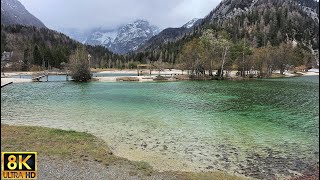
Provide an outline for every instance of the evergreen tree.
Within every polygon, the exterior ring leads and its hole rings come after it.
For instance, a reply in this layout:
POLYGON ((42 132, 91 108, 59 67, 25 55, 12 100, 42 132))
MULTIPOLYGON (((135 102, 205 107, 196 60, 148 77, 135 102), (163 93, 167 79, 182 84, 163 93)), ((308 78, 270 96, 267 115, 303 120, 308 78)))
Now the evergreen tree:
POLYGON ((33 57, 34 61, 33 59, 33 64, 40 66, 42 65, 42 62, 43 58, 38 46, 36 45, 34 48, 33 53, 33 57))

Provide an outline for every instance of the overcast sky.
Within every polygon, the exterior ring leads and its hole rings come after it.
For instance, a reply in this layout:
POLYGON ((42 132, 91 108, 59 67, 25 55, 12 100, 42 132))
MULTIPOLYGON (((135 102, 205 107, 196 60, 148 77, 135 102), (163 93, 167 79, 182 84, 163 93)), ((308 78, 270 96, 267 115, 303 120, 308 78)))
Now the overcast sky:
POLYGON ((30 12, 38 18, 48 27, 57 30, 63 28, 73 28, 84 29, 98 27, 103 27, 112 28, 127 23, 132 22, 137 19, 141 19, 148 20, 151 24, 156 25, 161 28, 174 27, 179 27, 194 18, 201 18, 205 16, 219 4, 221 0, 19 0, 26 8, 30 12))

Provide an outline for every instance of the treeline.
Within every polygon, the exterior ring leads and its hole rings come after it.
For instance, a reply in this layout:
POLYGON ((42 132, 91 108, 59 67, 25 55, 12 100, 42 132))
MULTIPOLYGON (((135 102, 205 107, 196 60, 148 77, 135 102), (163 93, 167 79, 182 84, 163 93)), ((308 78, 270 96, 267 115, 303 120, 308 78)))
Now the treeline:
POLYGON ((191 70, 190 74, 199 77, 209 76, 219 78, 223 78, 228 75, 230 71, 235 70, 238 72, 238 76, 247 77, 254 77, 252 76, 263 77, 270 76, 275 70, 279 70, 281 75, 287 70, 296 71, 301 69, 302 70, 312 66, 313 56, 308 48, 292 41, 283 42, 278 46, 272 46, 269 44, 263 47, 253 47, 248 40, 244 39, 235 43, 233 43, 229 34, 225 31, 215 32, 211 30, 207 30, 200 38, 195 38, 184 45, 175 66, 183 70, 191 70), (213 73, 215 69, 217 72, 213 73))

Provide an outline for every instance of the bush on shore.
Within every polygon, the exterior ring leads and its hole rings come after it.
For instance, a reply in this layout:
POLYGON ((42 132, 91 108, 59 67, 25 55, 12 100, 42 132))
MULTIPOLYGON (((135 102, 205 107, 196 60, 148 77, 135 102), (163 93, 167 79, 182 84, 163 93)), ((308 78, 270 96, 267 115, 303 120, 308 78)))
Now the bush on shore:
POLYGON ((92 77, 92 75, 90 69, 90 56, 87 52, 85 48, 86 47, 78 47, 70 56, 69 60, 70 66, 71 75, 74 80, 75 81, 80 82, 84 82, 89 81, 92 77))

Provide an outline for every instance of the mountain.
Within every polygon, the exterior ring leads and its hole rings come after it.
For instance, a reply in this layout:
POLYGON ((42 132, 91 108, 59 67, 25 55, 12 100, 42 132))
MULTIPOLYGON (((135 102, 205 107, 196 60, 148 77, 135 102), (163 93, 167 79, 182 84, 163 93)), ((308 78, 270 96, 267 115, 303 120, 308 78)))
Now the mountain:
POLYGON ((196 18, 193 19, 182 26, 182 27, 190 29, 188 28, 190 28, 201 23, 202 19, 196 18))
POLYGON ((154 49, 162 45, 162 44, 174 41, 180 39, 187 34, 192 31, 192 27, 193 27, 200 24, 202 21, 202 19, 199 19, 195 18, 185 24, 181 27, 175 28, 167 28, 160 32, 159 34, 154 36, 147 41, 145 43, 138 47, 137 51, 139 51, 139 52, 151 49, 154 49))
POLYGON ((137 20, 135 22, 120 26, 120 27, 112 29, 98 28, 93 29, 87 32, 74 30, 63 30, 61 31, 67 34, 74 39, 78 40, 80 42, 91 45, 101 45, 106 47, 112 51, 119 54, 124 54, 128 52, 137 50, 140 45, 144 43, 152 37, 158 34, 161 30, 157 27, 152 25, 147 21, 143 20, 137 20))
POLYGON ((162 44, 174 41, 180 39, 193 30, 192 28, 199 25, 202 21, 204 19, 193 18, 195 19, 193 19, 185 24, 181 27, 177 28, 169 28, 165 29, 158 34, 159 35, 154 36, 149 40, 140 46, 139 45, 138 51, 141 51, 139 52, 146 50, 153 49, 162 45, 162 44))
POLYGON ((203 29, 206 26, 210 26, 216 28, 222 28, 229 32, 234 39, 245 37, 252 41, 257 41, 259 46, 265 45, 269 42, 275 46, 288 39, 294 40, 311 46, 315 49, 319 49, 319 3, 313 0, 307 0, 303 2, 300 0, 237 0, 239 1, 231 0, 225 0, 220 3, 220 5, 207 16, 204 21, 205 25, 199 28, 203 29))
POLYGON ((139 20, 132 23, 130 23, 119 28, 117 34, 117 35, 113 41, 114 42, 110 41, 112 45, 109 48, 115 52, 122 54, 131 51, 137 50, 138 47, 152 37, 159 33, 159 28, 155 26, 150 25, 148 21, 139 20))
POLYGON ((43 28, 47 27, 42 23, 42 22, 26 10, 26 8, 17 0, 1 0, 1 24, 7 25, 16 24, 24 25, 29 26, 33 26, 43 28))
POLYGON ((240 15, 244 15, 249 14, 256 11, 260 12, 264 12, 270 10, 276 10, 281 9, 292 10, 296 11, 304 16, 305 15, 310 17, 316 20, 320 20, 313 16, 319 16, 319 5, 317 1, 311 0, 278 0, 280 1, 272 0, 237 0, 239 1, 233 0, 224 0, 206 17, 206 21, 211 21, 211 23, 218 20, 221 21, 230 18, 234 18, 240 15), (268 9, 262 9, 266 7, 268 9))
POLYGON ((275 46, 288 39, 292 39, 310 46, 314 49, 319 49, 319 3, 313 0, 224 0, 202 20, 191 28, 187 29, 188 23, 183 27, 172 29, 166 29, 161 32, 149 40, 138 49, 138 51, 151 51, 163 47, 167 44, 179 41, 186 41, 182 39, 192 39, 191 37, 201 36, 201 33, 206 29, 212 29, 216 31, 226 31, 231 37, 234 42, 244 38, 248 39, 259 47, 270 43, 275 46))

